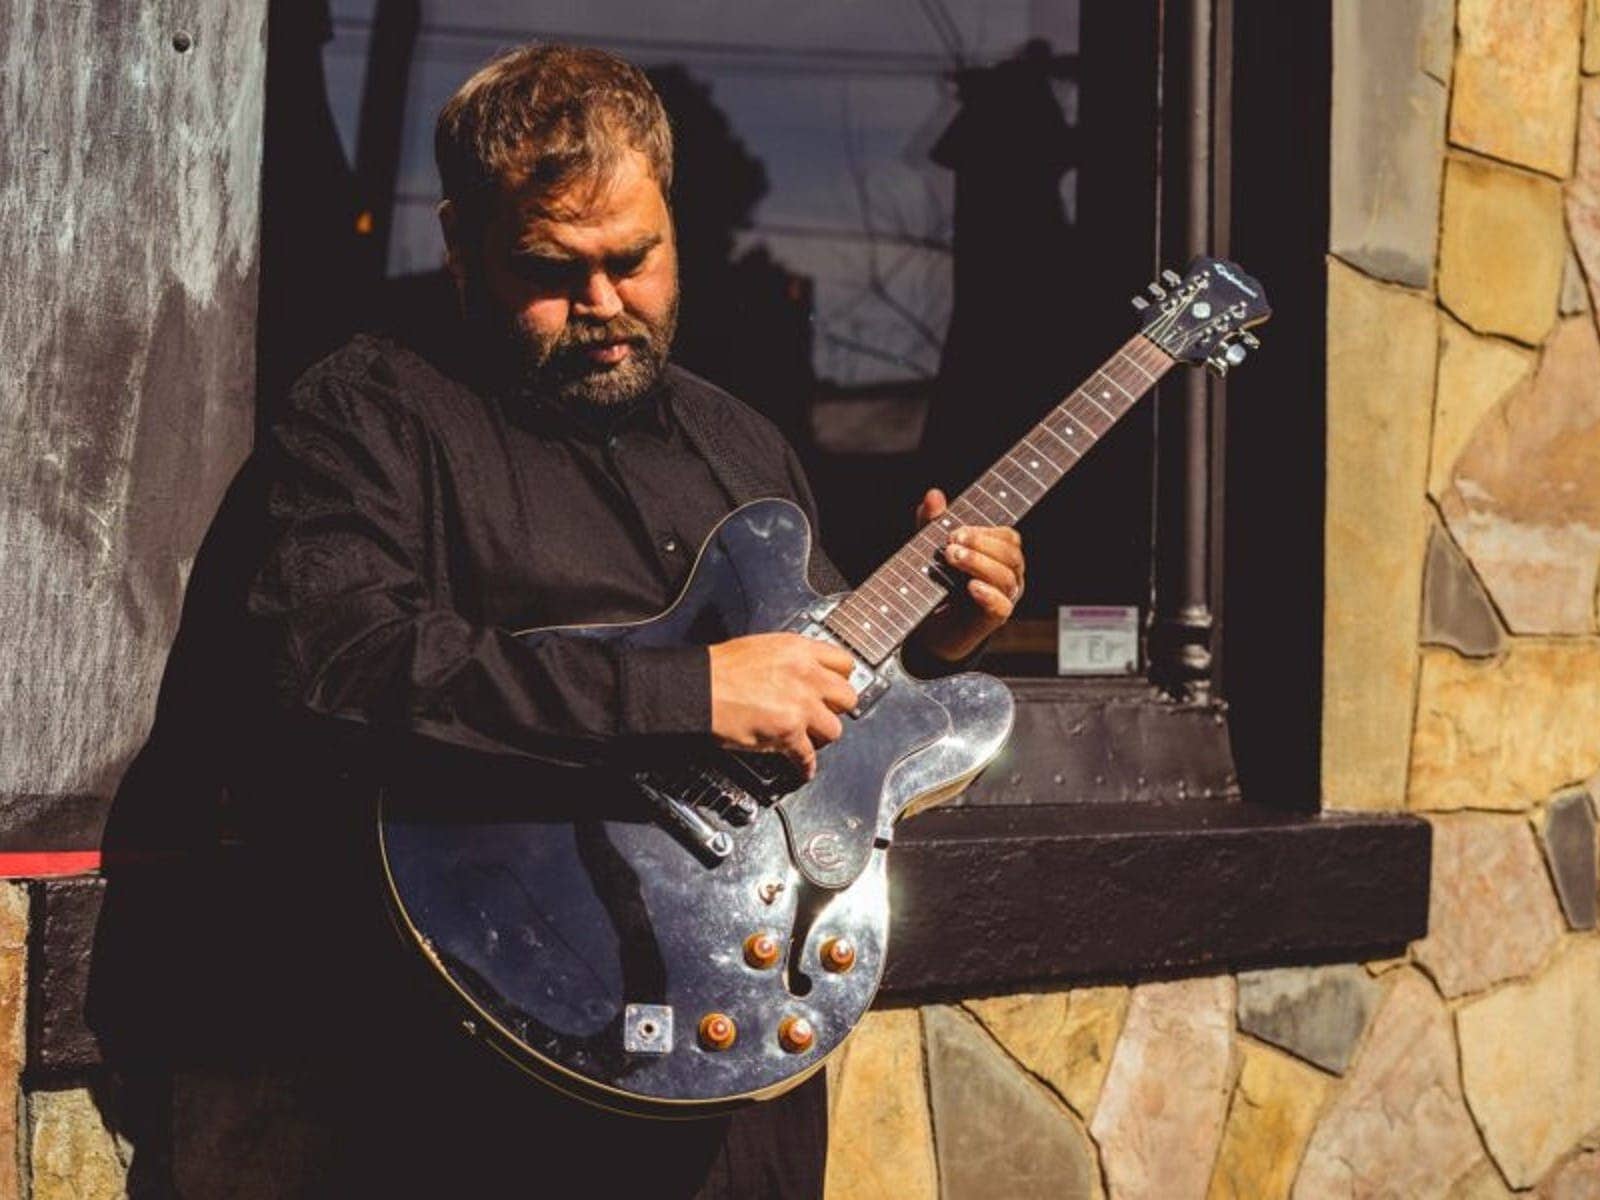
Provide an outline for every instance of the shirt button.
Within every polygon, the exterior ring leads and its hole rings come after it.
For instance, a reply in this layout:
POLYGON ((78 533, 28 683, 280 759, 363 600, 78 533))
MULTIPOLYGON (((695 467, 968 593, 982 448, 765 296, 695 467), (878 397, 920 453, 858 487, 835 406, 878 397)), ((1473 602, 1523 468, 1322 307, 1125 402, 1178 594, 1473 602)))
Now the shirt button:
POLYGON ((662 543, 663 550, 669 553, 677 552, 678 544, 675 538, 668 537, 662 543))

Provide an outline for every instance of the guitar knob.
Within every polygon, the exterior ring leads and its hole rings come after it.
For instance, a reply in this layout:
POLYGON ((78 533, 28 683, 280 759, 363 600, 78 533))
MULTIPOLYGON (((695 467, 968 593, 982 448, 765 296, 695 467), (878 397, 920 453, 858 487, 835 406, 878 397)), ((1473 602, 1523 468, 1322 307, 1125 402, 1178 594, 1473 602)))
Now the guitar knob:
POLYGON ((834 973, 843 973, 849 971, 855 963, 856 951, 853 941, 846 936, 835 936, 825 939, 820 948, 820 958, 825 969, 834 973))
POLYGON ((779 1023, 778 1036, 780 1044, 785 1051, 796 1054, 807 1052, 815 1043, 815 1029, 805 1017, 790 1014, 779 1023))
POLYGON ((745 960, 751 967, 764 970, 777 965, 782 955, 781 945, 775 936, 765 931, 759 931, 750 935, 745 941, 743 949, 745 960))
POLYGON ((711 1012, 703 1016, 699 1023, 698 1030, 701 1043, 707 1050, 718 1051, 727 1050, 733 1046, 737 1037, 737 1027, 732 1018, 725 1013, 711 1012))

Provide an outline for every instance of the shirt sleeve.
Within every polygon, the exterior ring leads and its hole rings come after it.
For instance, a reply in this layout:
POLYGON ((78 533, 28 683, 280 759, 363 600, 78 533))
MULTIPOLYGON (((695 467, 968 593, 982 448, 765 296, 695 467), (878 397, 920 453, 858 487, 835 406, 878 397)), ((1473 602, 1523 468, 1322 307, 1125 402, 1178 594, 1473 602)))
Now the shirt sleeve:
POLYGON ((340 379, 303 383, 267 445, 271 541, 248 597, 249 613, 268 643, 279 705, 288 709, 414 735, 461 748, 588 764, 637 742, 710 731, 709 653, 704 647, 641 648, 606 640, 568 637, 522 640, 505 630, 473 624, 451 606, 444 567, 449 522, 433 486, 433 451, 419 418, 394 396, 369 395, 340 379))

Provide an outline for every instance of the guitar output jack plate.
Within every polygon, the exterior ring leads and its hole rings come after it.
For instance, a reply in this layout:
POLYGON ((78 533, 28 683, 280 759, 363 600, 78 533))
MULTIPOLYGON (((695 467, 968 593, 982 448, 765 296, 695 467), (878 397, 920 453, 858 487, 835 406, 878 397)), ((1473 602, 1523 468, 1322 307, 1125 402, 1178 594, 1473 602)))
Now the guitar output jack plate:
POLYGON ((673 1011, 670 1005, 630 1004, 625 1007, 623 1028, 624 1050, 630 1053, 665 1054, 672 1050, 673 1038, 673 1011))

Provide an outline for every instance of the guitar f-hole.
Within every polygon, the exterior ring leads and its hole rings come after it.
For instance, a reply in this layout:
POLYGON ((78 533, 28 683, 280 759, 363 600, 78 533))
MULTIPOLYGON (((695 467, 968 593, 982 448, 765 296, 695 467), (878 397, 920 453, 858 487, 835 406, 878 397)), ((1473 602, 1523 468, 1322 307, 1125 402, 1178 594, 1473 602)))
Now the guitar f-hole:
POLYGON ((801 962, 812 931, 822 910, 835 894, 811 884, 800 877, 799 881, 800 893, 797 897, 783 973, 783 982, 789 993, 801 998, 811 992, 814 982, 812 976, 802 968, 801 962))

